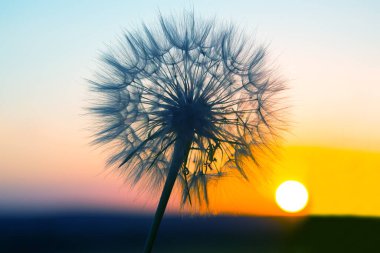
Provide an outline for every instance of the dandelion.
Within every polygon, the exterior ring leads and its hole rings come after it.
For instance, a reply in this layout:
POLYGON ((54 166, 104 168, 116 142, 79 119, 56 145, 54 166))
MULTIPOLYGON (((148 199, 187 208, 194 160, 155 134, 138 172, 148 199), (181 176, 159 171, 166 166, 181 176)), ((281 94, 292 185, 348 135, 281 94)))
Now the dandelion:
POLYGON ((141 179, 153 189, 160 189, 164 184, 152 227, 145 248, 145 252, 151 252, 157 231, 176 180, 182 191, 182 203, 208 203, 209 199, 207 188, 209 182, 217 179, 230 172, 238 171, 243 178, 248 178, 245 163, 251 161, 258 167, 256 152, 259 148, 267 146, 276 132, 276 98, 283 87, 265 66, 265 47, 257 47, 232 25, 218 26, 214 21, 197 19, 191 13, 183 15, 180 19, 159 17, 159 25, 150 27, 143 25, 141 29, 133 32, 126 32, 120 40, 119 45, 102 56, 103 66, 95 81, 91 81, 91 86, 97 95, 96 103, 91 106, 90 111, 99 119, 94 142, 98 144, 109 144, 114 148, 108 164, 117 166, 119 171, 134 183, 138 183, 141 179))

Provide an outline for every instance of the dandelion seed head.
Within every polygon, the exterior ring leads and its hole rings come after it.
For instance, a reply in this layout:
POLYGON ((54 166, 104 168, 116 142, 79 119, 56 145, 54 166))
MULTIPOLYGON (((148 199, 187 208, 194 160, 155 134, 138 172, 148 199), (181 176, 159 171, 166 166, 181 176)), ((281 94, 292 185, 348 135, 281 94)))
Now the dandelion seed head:
POLYGON ((112 146, 112 154, 108 161, 108 165, 115 165, 122 174, 137 184, 144 177, 153 189, 161 186, 167 175, 172 156, 174 143, 179 139, 191 140, 190 149, 178 177, 182 190, 182 203, 192 199, 208 202, 207 186, 210 181, 215 180, 231 171, 237 171, 246 178, 243 156, 249 158, 258 168, 255 149, 265 147, 276 134, 278 124, 276 98, 283 89, 282 83, 266 68, 265 61, 266 49, 251 43, 233 26, 218 25, 215 21, 195 18, 193 13, 186 13, 181 20, 159 16, 159 25, 150 27, 144 24, 141 29, 131 32, 126 32, 117 45, 102 56, 102 68, 91 85, 97 99, 90 109, 97 119, 96 132, 94 140, 95 144, 112 146))

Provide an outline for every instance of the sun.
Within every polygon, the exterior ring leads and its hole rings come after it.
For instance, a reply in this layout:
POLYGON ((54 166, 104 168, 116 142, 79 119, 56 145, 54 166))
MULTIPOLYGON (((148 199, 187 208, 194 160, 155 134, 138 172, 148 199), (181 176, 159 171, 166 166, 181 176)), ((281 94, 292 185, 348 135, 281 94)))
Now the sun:
POLYGON ((276 202, 281 209, 289 213, 295 213, 300 211, 305 208, 308 202, 308 192, 304 185, 297 181, 290 180, 282 183, 277 189, 275 194, 276 202))

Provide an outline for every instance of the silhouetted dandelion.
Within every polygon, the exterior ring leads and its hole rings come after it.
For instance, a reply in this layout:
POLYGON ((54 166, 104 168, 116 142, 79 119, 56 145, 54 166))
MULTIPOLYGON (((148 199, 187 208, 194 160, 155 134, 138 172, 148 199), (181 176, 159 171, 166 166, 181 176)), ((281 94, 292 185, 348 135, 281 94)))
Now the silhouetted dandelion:
POLYGON ((180 19, 159 17, 159 25, 152 27, 143 25, 141 30, 125 33, 118 46, 102 57, 104 64, 96 80, 91 82, 93 90, 98 94, 96 102, 89 110, 97 116, 98 122, 95 143, 102 144, 110 143, 113 147, 113 154, 107 162, 111 165, 116 164, 120 172, 135 183, 144 178, 151 188, 158 189, 165 182, 145 251, 150 252, 161 220, 173 187, 177 177, 182 187, 182 201, 192 203, 208 202, 207 186, 210 181, 218 178, 231 171, 237 171, 247 179, 244 163, 251 160, 257 169, 256 149, 267 146, 276 131, 276 97, 282 89, 281 83, 265 68, 264 59, 266 51, 264 47, 256 47, 231 25, 219 26, 213 21, 196 19, 193 14, 186 14, 180 19))

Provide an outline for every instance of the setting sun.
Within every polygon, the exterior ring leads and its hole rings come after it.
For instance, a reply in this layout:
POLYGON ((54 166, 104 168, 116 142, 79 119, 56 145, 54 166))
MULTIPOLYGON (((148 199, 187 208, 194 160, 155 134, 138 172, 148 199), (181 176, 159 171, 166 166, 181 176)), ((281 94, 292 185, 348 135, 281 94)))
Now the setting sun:
POLYGON ((304 185, 297 181, 291 180, 283 182, 277 189, 275 195, 276 199, 276 202, 281 209, 289 213, 295 213, 300 211, 307 205, 308 199, 308 192, 304 185))

